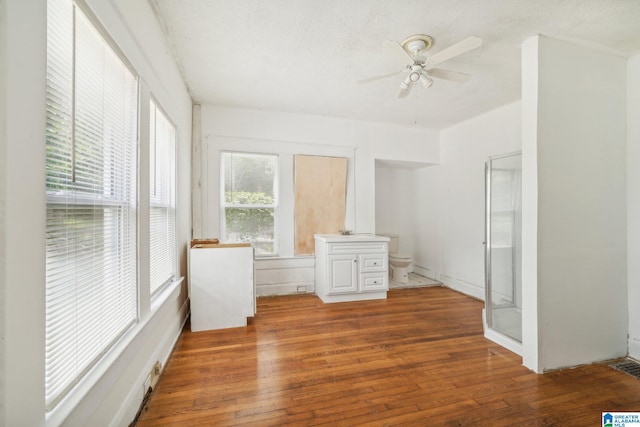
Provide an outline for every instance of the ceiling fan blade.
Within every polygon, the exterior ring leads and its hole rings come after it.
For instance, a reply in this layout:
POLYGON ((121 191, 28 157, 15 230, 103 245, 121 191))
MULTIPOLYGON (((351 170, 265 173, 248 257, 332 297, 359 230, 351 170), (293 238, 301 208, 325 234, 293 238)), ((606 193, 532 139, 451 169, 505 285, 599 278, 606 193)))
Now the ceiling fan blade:
POLYGON ((433 55, 427 59, 427 64, 429 67, 443 62, 448 60, 452 58, 470 51, 477 48, 482 45, 482 39, 475 37, 468 37, 460 42, 449 47, 433 55))
POLYGON ((384 79, 398 75, 404 72, 404 70, 400 71, 384 74, 367 78, 358 81, 357 83, 360 84, 365 84, 384 79))
POLYGON ((408 59, 413 60, 413 58, 402 46, 399 42, 392 40, 387 40, 383 43, 383 47, 387 50, 392 51, 397 56, 399 61, 405 61, 408 59))
POLYGON ((431 68, 433 69, 427 70, 427 74, 432 77, 462 83, 470 80, 471 76, 468 74, 437 68, 431 68))

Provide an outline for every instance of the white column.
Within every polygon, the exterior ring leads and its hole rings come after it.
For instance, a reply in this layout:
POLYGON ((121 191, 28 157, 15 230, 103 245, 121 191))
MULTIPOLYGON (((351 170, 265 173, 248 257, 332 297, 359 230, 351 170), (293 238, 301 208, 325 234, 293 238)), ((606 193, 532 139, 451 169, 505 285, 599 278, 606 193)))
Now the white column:
POLYGON ((541 371, 591 363, 627 355, 626 211, 626 59, 618 56, 540 36, 523 44, 523 150, 524 216, 523 254, 525 337, 525 364, 536 371, 541 371), (537 363, 532 345, 537 336, 537 363))

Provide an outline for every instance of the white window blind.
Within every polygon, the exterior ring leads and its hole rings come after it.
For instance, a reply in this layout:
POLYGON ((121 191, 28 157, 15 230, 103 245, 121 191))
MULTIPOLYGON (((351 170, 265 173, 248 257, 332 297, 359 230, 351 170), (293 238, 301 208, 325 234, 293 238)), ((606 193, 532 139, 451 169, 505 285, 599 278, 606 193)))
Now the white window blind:
POLYGON ((69 0, 48 0, 46 173, 47 212, 46 219, 46 327, 45 384, 47 409, 51 409, 74 386, 137 319, 136 223, 137 77, 96 28, 84 12, 69 0))
POLYGON ((150 111, 150 276, 150 291, 152 295, 175 278, 176 270, 175 204, 175 178, 176 174, 175 161, 175 147, 176 131, 175 127, 152 101, 150 111))

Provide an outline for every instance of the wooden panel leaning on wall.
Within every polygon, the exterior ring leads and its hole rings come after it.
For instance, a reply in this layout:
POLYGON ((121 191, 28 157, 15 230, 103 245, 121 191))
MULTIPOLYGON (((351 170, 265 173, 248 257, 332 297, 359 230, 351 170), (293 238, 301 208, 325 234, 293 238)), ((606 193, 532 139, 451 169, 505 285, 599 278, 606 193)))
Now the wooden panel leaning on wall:
POLYGON ((309 255, 314 253, 314 234, 330 234, 337 233, 345 228, 347 169, 347 158, 300 155, 296 155, 294 159, 295 215, 295 255, 309 255))

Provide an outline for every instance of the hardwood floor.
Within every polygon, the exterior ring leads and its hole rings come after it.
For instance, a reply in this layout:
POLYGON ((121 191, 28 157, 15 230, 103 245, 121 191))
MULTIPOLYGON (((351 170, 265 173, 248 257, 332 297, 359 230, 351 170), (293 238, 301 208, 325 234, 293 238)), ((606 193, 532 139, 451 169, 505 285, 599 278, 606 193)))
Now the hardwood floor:
POLYGON ((314 295, 298 295, 258 299, 258 313, 248 327, 192 333, 187 325, 137 426, 200 426, 249 425, 253 426, 310 425, 345 426, 366 425, 439 426, 599 426, 602 411, 640 411, 640 380, 601 364, 538 375, 521 366, 522 358, 483 338, 481 319, 483 303, 442 287, 390 290, 387 300, 325 305, 314 295))

